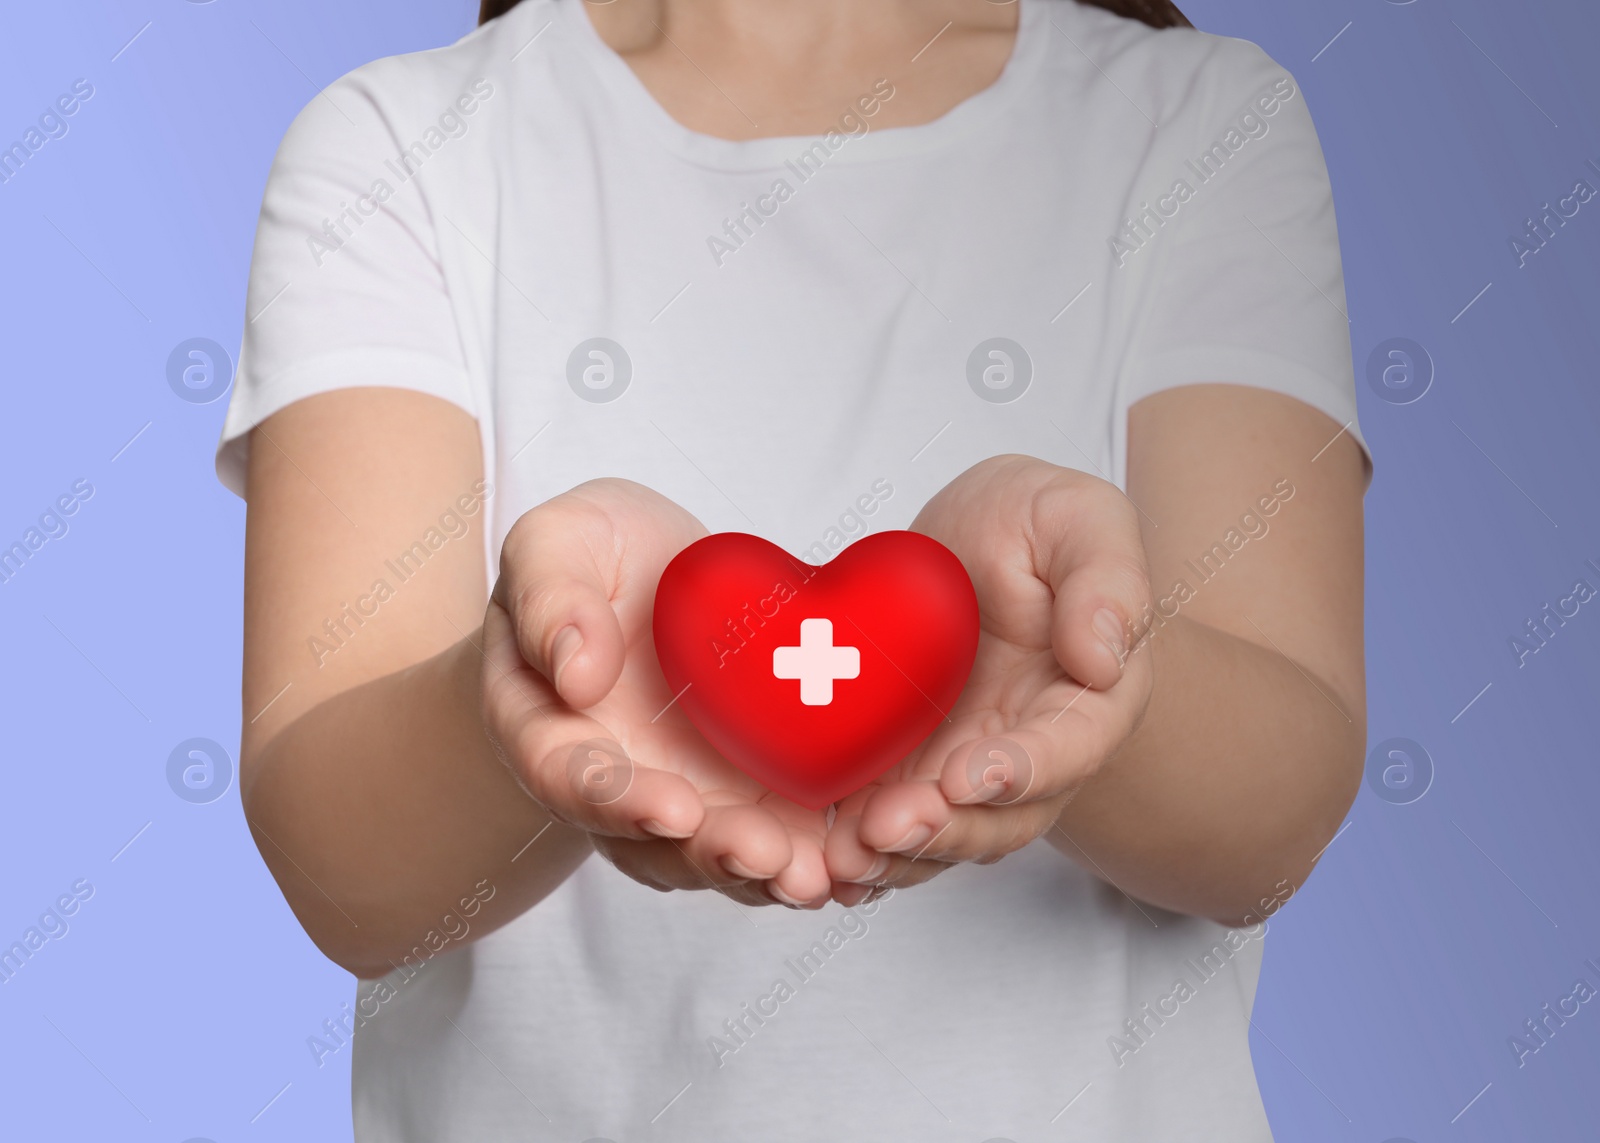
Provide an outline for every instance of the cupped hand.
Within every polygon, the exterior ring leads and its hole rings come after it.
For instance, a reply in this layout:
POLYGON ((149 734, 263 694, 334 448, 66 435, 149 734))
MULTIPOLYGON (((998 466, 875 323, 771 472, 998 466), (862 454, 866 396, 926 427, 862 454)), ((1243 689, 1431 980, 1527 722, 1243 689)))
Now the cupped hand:
POLYGON ((984 460, 958 477, 928 503, 911 526, 949 547, 969 570, 980 603, 981 633, 974 669, 950 716, 917 751, 871 785, 841 802, 825 844, 835 900, 854 905, 874 886, 916 884, 959 862, 995 862, 1049 831, 1077 790, 1107 763, 1140 723, 1152 690, 1151 656, 1138 650, 1150 599, 1147 565, 1135 508, 1115 486, 1077 471, 1016 455, 984 460))
POLYGON ((702 524, 678 505, 636 483, 601 479, 580 486, 522 515, 503 544, 500 574, 485 615, 482 714, 488 735, 525 790, 557 819, 588 832, 596 849, 626 874, 655 889, 714 888, 744 904, 822 905, 828 900, 830 883, 823 856, 824 812, 807 810, 772 793, 724 760, 695 729, 671 695, 657 663, 651 629, 654 594, 663 569, 678 552, 707 533, 702 524))

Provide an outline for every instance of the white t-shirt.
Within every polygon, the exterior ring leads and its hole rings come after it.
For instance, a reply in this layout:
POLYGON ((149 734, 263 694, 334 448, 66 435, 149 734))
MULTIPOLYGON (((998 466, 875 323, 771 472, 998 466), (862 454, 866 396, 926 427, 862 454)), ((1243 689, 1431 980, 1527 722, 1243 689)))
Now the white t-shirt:
MULTIPOLYGON (((716 530, 754 531, 817 563, 868 530, 904 527, 929 497, 970 464, 1002 452, 1023 452, 1123 481, 1127 407, 1161 388, 1221 380, 1286 392, 1358 431, 1334 211, 1322 154, 1298 86, 1255 45, 1187 30, 1156 31, 1069 0, 1023 0, 1015 52, 999 81, 929 125, 873 129, 896 76, 860 93, 829 137, 725 141, 676 124, 594 31, 580 0, 530 0, 451 47, 372 63, 329 87, 290 128, 267 186, 250 285, 246 337, 217 467, 237 491, 250 427, 290 402, 331 388, 371 385, 410 387, 456 403, 477 417, 492 485, 492 553, 520 512, 588 478, 622 475, 662 491, 716 530)), ((748 910, 712 893, 655 893, 594 857, 544 903, 476 944, 436 938, 400 973, 361 987, 353 1060, 356 1137, 364 1143, 548 1141, 966 1143, 989 1139, 1269 1140, 1247 1042, 1262 936, 1135 904, 1040 841, 991 867, 965 866, 864 910, 748 910)))

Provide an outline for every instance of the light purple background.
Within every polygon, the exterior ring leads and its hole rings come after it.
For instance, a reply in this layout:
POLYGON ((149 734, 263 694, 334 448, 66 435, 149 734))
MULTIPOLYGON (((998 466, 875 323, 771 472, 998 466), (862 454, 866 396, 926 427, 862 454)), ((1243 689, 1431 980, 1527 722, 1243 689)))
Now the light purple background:
MULTIPOLYGON (((1586 206, 1522 269, 1507 240, 1582 177, 1599 189, 1600 9, 1579 1, 1192 0, 1184 6, 1200 27, 1257 41, 1301 80, 1325 145, 1340 215, 1364 429, 1378 460, 1368 505, 1370 739, 1412 738, 1430 754, 1435 774, 1420 800, 1394 805, 1366 786, 1313 881, 1272 924, 1252 1046, 1273 1127, 1282 1141, 1591 1139, 1600 1113, 1600 1004, 1588 1004, 1520 1068, 1507 1040, 1582 977, 1600 987, 1599 833, 1600 599, 1588 604, 1520 668, 1507 640, 1581 576, 1600 589, 1600 508, 1596 508, 1600 199, 1586 206), (1368 355, 1393 336, 1419 341, 1436 365, 1431 390, 1410 405, 1385 402, 1366 381, 1368 355)), ((80 878, 95 894, 0 993, 0 1135, 7 1139, 316 1140, 348 1138, 348 1049, 317 1068, 305 1041, 352 996, 352 979, 319 957, 290 914, 244 831, 235 787, 207 806, 180 801, 166 783, 167 755, 179 741, 203 735, 238 753, 242 504, 214 481, 211 464, 224 406, 180 401, 164 376, 169 352, 192 336, 238 347, 254 222, 268 165, 288 121, 319 87, 370 58, 448 43, 472 26, 471 0, 72 0, 31 0, 0 15, 0 143, 10 142, 79 77, 97 93, 0 193, 0 358, 6 398, 0 429, 0 546, 8 545, 80 477, 96 493, 0 592, 5 790, 0 806, 0 946, 12 942, 80 878)), ((1017 1141, 1068 1139, 1065 1122, 1017 1141)))

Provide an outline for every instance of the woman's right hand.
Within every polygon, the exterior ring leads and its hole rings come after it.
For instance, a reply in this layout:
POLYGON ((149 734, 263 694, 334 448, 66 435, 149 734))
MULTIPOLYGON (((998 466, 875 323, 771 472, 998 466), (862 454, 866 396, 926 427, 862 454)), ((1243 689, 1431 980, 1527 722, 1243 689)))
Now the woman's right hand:
POLYGON ((831 884, 823 857, 826 817, 774 794, 721 757, 696 730, 668 689, 654 653, 652 617, 656 585, 669 560, 707 532, 698 520, 670 500, 634 482, 607 478, 586 483, 525 513, 510 530, 502 549, 499 576, 485 615, 481 713, 490 742, 526 791, 556 818, 588 833, 597 851, 632 878, 659 890, 715 888, 742 904, 824 905, 831 884))

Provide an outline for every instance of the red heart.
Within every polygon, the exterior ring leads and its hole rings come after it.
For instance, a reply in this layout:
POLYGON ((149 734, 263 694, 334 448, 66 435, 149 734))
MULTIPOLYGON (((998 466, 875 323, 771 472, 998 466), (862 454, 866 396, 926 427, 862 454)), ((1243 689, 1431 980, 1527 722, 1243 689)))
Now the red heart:
POLYGON ((911 752, 947 716, 968 678, 976 654, 980 614, 972 583, 959 560, 939 542, 918 533, 892 530, 863 538, 822 568, 805 564, 764 539, 741 533, 714 534, 687 547, 667 565, 656 591, 653 624, 656 651, 666 682, 696 727, 723 756, 773 791, 817 810, 859 789, 911 752))

